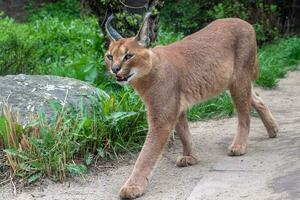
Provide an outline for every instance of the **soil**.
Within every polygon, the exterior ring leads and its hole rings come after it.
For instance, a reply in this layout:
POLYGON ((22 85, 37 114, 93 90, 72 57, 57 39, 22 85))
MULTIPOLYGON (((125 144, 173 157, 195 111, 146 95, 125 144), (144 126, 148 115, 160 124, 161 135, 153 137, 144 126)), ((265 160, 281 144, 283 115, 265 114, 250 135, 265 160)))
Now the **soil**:
MULTIPOLYGON (((1 188, 1 184, 2 185, 7 182, 7 179, 8 181, 10 175, 9 170, 9 166, 5 165, 6 157, 5 159, 5 154, 1 149, 0 151, 0 188, 1 188)), ((4 148, 2 147, 1 146, 1 142, 0 144, 0 148, 4 148)), ((0 190, 1 192, 1 189, 0 190)))
MULTIPOLYGON (((200 160, 199 164, 186 168, 175 167, 175 161, 181 150, 181 143, 176 139, 172 145, 167 146, 156 168, 151 182, 141 200, 225 200, 240 199, 251 200, 255 199, 274 200, 292 200, 300 199, 300 81, 300 71, 290 72, 287 78, 281 80, 277 89, 271 90, 255 89, 269 106, 279 124, 280 131, 278 137, 274 139, 268 139, 266 130, 259 118, 252 117, 250 135, 247 154, 240 157, 230 157, 226 156, 227 148, 231 142, 236 129, 236 117, 216 121, 212 120, 205 122, 190 123, 191 131, 196 151, 200 160)), ((12 184, 8 184, 0 189, 0 195, 3 200, 46 200, 50 199, 69 200, 79 199, 84 200, 103 200, 118 199, 118 191, 132 170, 134 159, 127 163, 118 164, 116 167, 92 172, 85 176, 72 179, 63 184, 55 183, 46 180, 40 185, 17 190, 17 195, 13 194, 12 184)))

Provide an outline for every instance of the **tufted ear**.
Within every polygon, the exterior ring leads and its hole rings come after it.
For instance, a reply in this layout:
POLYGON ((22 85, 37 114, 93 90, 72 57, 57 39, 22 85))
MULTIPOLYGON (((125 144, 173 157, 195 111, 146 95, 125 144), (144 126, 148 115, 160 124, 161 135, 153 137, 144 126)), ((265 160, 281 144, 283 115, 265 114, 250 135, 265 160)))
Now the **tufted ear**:
POLYGON ((150 35, 149 37, 150 31, 150 19, 152 15, 152 13, 151 12, 147 12, 144 17, 143 22, 140 29, 138 33, 135 37, 135 38, 139 44, 146 48, 150 46, 150 35))
POLYGON ((116 41, 123 38, 111 25, 111 21, 115 18, 114 17, 112 14, 107 20, 105 24, 105 29, 107 34, 111 41, 116 41))

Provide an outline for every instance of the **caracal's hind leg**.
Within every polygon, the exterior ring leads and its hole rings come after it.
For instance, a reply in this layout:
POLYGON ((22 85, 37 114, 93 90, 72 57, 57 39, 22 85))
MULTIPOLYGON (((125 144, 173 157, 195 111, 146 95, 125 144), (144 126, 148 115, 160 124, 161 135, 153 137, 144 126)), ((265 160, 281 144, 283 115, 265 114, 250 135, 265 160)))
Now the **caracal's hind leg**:
POLYGON ((180 139, 182 143, 183 147, 183 154, 178 157, 177 160, 176 165, 180 167, 184 167, 196 164, 197 162, 197 160, 194 154, 193 154, 191 138, 191 135, 189 131, 187 118, 185 112, 183 112, 180 116, 177 123, 175 128, 176 132, 180 139))
POLYGON ((274 118, 268 107, 265 105, 261 97, 257 93, 252 90, 251 101, 251 103, 252 107, 256 110, 260 117, 263 123, 267 130, 268 134, 270 138, 275 138, 277 135, 278 130, 278 126, 274 119, 274 118))
POLYGON ((238 125, 237 132, 231 145, 229 146, 228 155, 233 156, 238 156, 242 155, 246 153, 247 141, 249 133, 250 125, 250 120, 251 98, 251 81, 246 81, 245 79, 240 82, 236 82, 231 85, 230 90, 231 95, 237 112, 238 120, 238 125))

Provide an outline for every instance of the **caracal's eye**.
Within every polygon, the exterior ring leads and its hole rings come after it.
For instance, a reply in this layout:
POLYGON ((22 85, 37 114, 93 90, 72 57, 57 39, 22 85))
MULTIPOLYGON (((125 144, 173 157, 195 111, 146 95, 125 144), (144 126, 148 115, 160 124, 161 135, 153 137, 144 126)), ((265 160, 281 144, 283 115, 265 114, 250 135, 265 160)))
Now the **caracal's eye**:
POLYGON ((130 59, 135 55, 129 53, 124 56, 124 60, 126 61, 130 59))
POLYGON ((113 60, 113 56, 111 54, 107 54, 106 56, 108 60, 112 61, 113 60))

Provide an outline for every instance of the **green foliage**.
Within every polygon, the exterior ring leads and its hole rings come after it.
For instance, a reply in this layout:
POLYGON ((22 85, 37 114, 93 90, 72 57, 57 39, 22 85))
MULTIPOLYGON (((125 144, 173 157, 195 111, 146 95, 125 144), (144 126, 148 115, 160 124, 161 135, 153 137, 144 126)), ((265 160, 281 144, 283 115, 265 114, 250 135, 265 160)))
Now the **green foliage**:
POLYGON ((7 148, 16 147, 19 142, 21 141, 22 133, 22 126, 16 122, 15 122, 14 118, 11 113, 9 108, 5 105, 4 106, 3 111, 4 113, 2 117, 0 114, 0 148, 7 148))
POLYGON ((27 74, 33 73, 34 68, 34 64, 30 56, 31 55, 34 48, 34 46, 33 45, 29 43, 25 44, 22 39, 18 38, 14 33, 11 33, 7 40, 3 41, 0 41, 0 46, 3 48, 0 48, 0 75, 9 74, 18 74, 22 73, 27 74))
POLYGON ((66 167, 69 172, 73 175, 77 176, 80 175, 84 175, 82 174, 86 173, 87 169, 85 165, 81 164, 69 163, 71 164, 67 164, 66 167))
POLYGON ((99 32, 96 20, 89 18, 82 20, 62 20, 58 18, 47 18, 33 23, 30 28, 36 37, 35 39, 37 44, 40 48, 36 50, 35 54, 37 63, 36 64, 37 68, 35 72, 45 74, 51 74, 76 78, 94 83, 106 80, 104 69, 104 63, 102 55, 104 54, 104 36, 99 32))
POLYGON ((203 0, 191 1, 192 0, 185 1, 181 0, 177 0, 175 1, 165 1, 164 6, 161 12, 161 19, 163 26, 174 30, 174 32, 183 32, 184 34, 188 34, 196 31, 200 29, 203 24, 205 24, 205 19, 207 18, 207 14, 204 12, 200 12, 198 11, 203 10, 209 7, 211 3, 203 0))
POLYGON ((250 11, 248 10, 247 9, 242 2, 237 1, 233 1, 227 0, 214 6, 209 10, 207 12, 208 16, 212 19, 217 19, 231 17, 237 17, 245 20, 249 19, 250 11))
POLYGON ((280 25, 273 22, 268 18, 278 18, 277 7, 277 5, 273 4, 269 4, 258 1, 257 6, 249 1, 240 1, 226 0, 214 6, 210 9, 207 12, 210 19, 218 19, 222 18, 235 17, 240 18, 244 20, 252 22, 257 36, 257 41, 259 45, 271 41, 279 36, 280 33, 279 30, 280 25), (255 20, 251 19, 252 15, 258 15, 255 20))
POLYGON ((2 116, 0 116, 0 148, 3 147, 1 148, 6 147, 8 147, 8 142, 9 144, 8 139, 8 123, 6 118, 2 116))
POLYGON ((279 14, 277 11, 277 5, 273 4, 265 4, 261 2, 258 5, 257 11, 262 17, 253 24, 253 26, 256 32, 256 37, 259 45, 266 43, 278 38, 280 36, 280 32, 279 27, 280 29, 280 23, 278 23, 279 19, 279 14))
MULTIPOLYGON (((114 26, 123 37, 130 37, 135 36, 139 29, 140 29, 140 25, 142 21, 144 14, 143 12, 150 11, 152 12, 152 16, 157 16, 162 5, 162 1, 159 2, 155 1, 148 1, 147 5, 145 1, 135 2, 130 2, 115 0, 98 0, 93 2, 93 5, 98 5, 96 10, 92 5, 90 10, 87 8, 83 8, 82 11, 96 15, 99 22, 102 22, 101 26, 104 30, 104 23, 108 16, 112 14, 117 18, 113 22, 114 26)), ((153 31, 156 32, 156 25, 154 25, 153 31)), ((89 5, 90 3, 84 2, 83 4, 89 5)))
POLYGON ((158 36, 156 40, 156 44, 154 45, 166 45, 177 41, 183 38, 184 37, 182 33, 175 33, 169 30, 166 30, 160 29, 158 33, 158 36))
POLYGON ((205 102, 199 104, 191 108, 188 112, 188 118, 190 121, 194 121, 205 120, 213 118, 222 118, 230 116, 232 116, 234 111, 234 107, 232 103, 231 96, 226 92, 224 92, 224 93, 205 102))
POLYGON ((17 24, 12 19, 6 18, 0 20, 0 65, 2 66, 0 70, 0 75, 21 73, 32 74, 48 74, 72 77, 78 79, 90 82, 96 84, 110 79, 107 74, 103 59, 104 50, 104 38, 98 27, 96 20, 92 18, 78 19, 69 19, 46 16, 42 19, 25 24, 17 24))
POLYGON ((162 19, 162 24, 169 29, 186 34, 190 34, 199 30, 215 19, 234 17, 243 19, 253 24, 257 34, 257 40, 260 45, 264 43, 269 42, 277 38, 280 34, 280 26, 279 20, 281 15, 278 8, 279 2, 278 5, 274 3, 269 3, 261 0, 255 1, 243 1, 227 0, 223 1, 219 0, 208 1, 200 0, 195 1, 193 0, 181 0, 169 1, 167 0, 161 13, 162 19))
POLYGON ((0 47, 1 45, 0 52, 0 75, 8 74, 25 73, 32 73, 34 68, 34 64, 31 59, 31 55, 35 46, 29 39, 27 36, 28 33, 25 25, 15 26, 13 19, 7 18, 2 19, 0 14, 0 47))
POLYGON ((126 11, 124 11, 115 14, 116 18, 115 23, 115 27, 118 32, 124 37, 130 37, 135 36, 139 29, 139 26, 142 19, 142 15, 130 13, 126 11))
POLYGON ((27 12, 29 16, 27 20, 30 21, 34 21, 39 20, 45 18, 52 18, 54 17, 62 19, 69 19, 80 18, 80 1, 74 0, 60 0, 53 3, 44 3, 37 8, 37 4, 38 5, 36 1, 31 1, 26 7, 27 12))
MULTIPOLYGON (((32 74, 49 74, 70 77, 89 82, 96 85, 102 85, 101 88, 109 86, 117 87, 108 74, 103 58, 105 50, 104 45, 105 41, 105 37, 99 30, 98 24, 94 18, 72 19, 66 18, 53 17, 44 13, 42 18, 26 24, 19 24, 8 18, 0 19, 0 42, 1 46, 0 53, 0 75, 21 73, 32 74)), ((158 44, 166 44, 177 40, 183 37, 183 34, 178 34, 168 31, 159 31, 158 44)))
POLYGON ((264 87, 271 88, 276 87, 279 78, 282 78, 288 71, 296 69, 298 64, 300 63, 300 37, 291 37, 289 38, 281 39, 277 41, 270 45, 266 45, 261 48, 258 55, 259 57, 260 71, 259 78, 254 82, 257 84, 264 87))
POLYGON ((23 136, 19 135, 18 141, 21 141, 16 146, 5 149, 6 154, 12 158, 9 161, 11 166, 14 166, 15 173, 29 182, 33 182, 46 175, 57 181, 63 181, 67 175, 80 175, 86 172, 86 165, 90 165, 96 158, 115 158, 118 154, 126 152, 134 152, 140 149, 142 142, 145 137, 146 127, 145 112, 144 107, 136 94, 130 88, 125 88, 122 92, 112 95, 108 95, 105 91, 99 90, 97 99, 94 99, 93 107, 88 112, 82 104, 80 111, 70 108, 64 111, 59 103, 52 102, 52 107, 56 113, 48 120, 41 111, 36 120, 23 130, 23 136))

